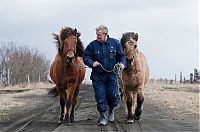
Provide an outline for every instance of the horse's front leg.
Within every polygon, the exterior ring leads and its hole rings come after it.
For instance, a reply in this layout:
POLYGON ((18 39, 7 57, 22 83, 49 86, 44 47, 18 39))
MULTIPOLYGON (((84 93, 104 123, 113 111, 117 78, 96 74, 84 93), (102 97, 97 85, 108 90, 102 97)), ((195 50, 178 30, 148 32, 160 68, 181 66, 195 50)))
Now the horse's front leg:
POLYGON ((127 100, 126 98, 126 104, 128 112, 127 117, 127 123, 133 123, 133 110, 135 99, 136 99, 135 94, 131 93, 133 92, 129 90, 124 91, 126 92, 126 96, 127 100))
POLYGON ((59 123, 62 123, 64 119, 65 115, 64 110, 65 105, 65 101, 62 96, 61 98, 60 96, 60 110, 61 110, 59 123))
POLYGON ((80 85, 78 86, 77 86, 76 90, 75 90, 72 102, 72 106, 70 116, 70 122, 73 123, 74 121, 74 115, 75 107, 77 103, 77 97, 80 89, 80 85))
POLYGON ((57 87, 58 93, 59 91, 60 99, 60 118, 59 123, 62 123, 65 117, 65 110, 64 112, 65 108, 65 104, 66 96, 65 92, 62 88, 61 86, 59 87, 57 87))
POLYGON ((137 99, 137 105, 135 109, 134 118, 135 120, 139 120, 141 117, 143 107, 144 99, 144 85, 140 85, 138 88, 137 99))
POLYGON ((66 112, 65 119, 67 123, 70 123, 70 120, 69 113, 70 115, 69 111, 72 105, 72 101, 74 94, 74 92, 76 88, 75 83, 71 84, 70 83, 67 87, 66 94, 67 94, 67 98, 65 103, 66 105, 66 112))

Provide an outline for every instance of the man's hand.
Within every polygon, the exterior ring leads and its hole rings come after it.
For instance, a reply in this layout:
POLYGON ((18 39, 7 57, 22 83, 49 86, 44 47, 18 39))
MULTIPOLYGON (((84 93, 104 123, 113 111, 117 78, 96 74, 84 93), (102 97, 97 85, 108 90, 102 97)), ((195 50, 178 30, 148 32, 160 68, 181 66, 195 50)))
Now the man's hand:
POLYGON ((100 63, 96 61, 93 63, 93 67, 97 67, 100 63))
POLYGON ((122 70, 125 68, 123 64, 121 62, 119 65, 122 70))

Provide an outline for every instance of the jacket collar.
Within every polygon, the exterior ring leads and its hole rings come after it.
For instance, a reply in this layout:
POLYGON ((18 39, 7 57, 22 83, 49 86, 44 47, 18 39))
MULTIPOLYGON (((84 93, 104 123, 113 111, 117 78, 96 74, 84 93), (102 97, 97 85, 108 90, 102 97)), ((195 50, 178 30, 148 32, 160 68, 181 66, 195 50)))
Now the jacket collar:
MULTIPOLYGON (((109 44, 111 40, 110 39, 109 35, 107 35, 107 39, 103 44, 109 44)), ((100 44, 101 44, 103 43, 101 42, 96 39, 96 41, 100 44)))

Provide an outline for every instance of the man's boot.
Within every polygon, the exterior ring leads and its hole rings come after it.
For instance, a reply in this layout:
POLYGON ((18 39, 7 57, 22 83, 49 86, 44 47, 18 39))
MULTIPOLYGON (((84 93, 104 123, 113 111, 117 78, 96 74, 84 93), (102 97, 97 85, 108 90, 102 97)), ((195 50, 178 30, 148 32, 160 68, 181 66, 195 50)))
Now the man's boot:
POLYGON ((98 124, 99 126, 103 126, 107 124, 107 112, 101 112, 100 115, 99 123, 98 124))
POLYGON ((108 118, 110 122, 114 122, 114 108, 110 108, 109 106, 108 113, 108 118))

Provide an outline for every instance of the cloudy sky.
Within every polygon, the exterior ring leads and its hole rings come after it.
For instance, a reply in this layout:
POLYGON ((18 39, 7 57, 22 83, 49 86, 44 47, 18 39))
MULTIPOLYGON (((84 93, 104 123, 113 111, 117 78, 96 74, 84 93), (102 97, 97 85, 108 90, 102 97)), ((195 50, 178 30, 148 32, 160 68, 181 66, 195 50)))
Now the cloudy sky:
MULTIPOLYGON (((85 45, 86 46, 91 41, 96 38, 95 31, 95 27, 101 24, 108 25, 110 36, 119 39, 124 32, 131 31, 137 32, 139 35, 139 49, 146 55, 149 65, 151 78, 163 78, 174 79, 175 74, 179 75, 182 70, 184 77, 189 78, 189 73, 193 72, 193 68, 199 68, 199 8, 199 4, 198 0, 97 0, 28 0, 1 0, 0 5, 0 42, 8 42, 13 41, 22 44, 28 45, 32 48, 36 48, 47 56, 52 62, 57 52, 52 35, 53 32, 57 33, 62 27, 69 26, 78 29, 81 34, 81 38, 85 45)), ((86 79, 90 78, 88 71, 86 79)))

